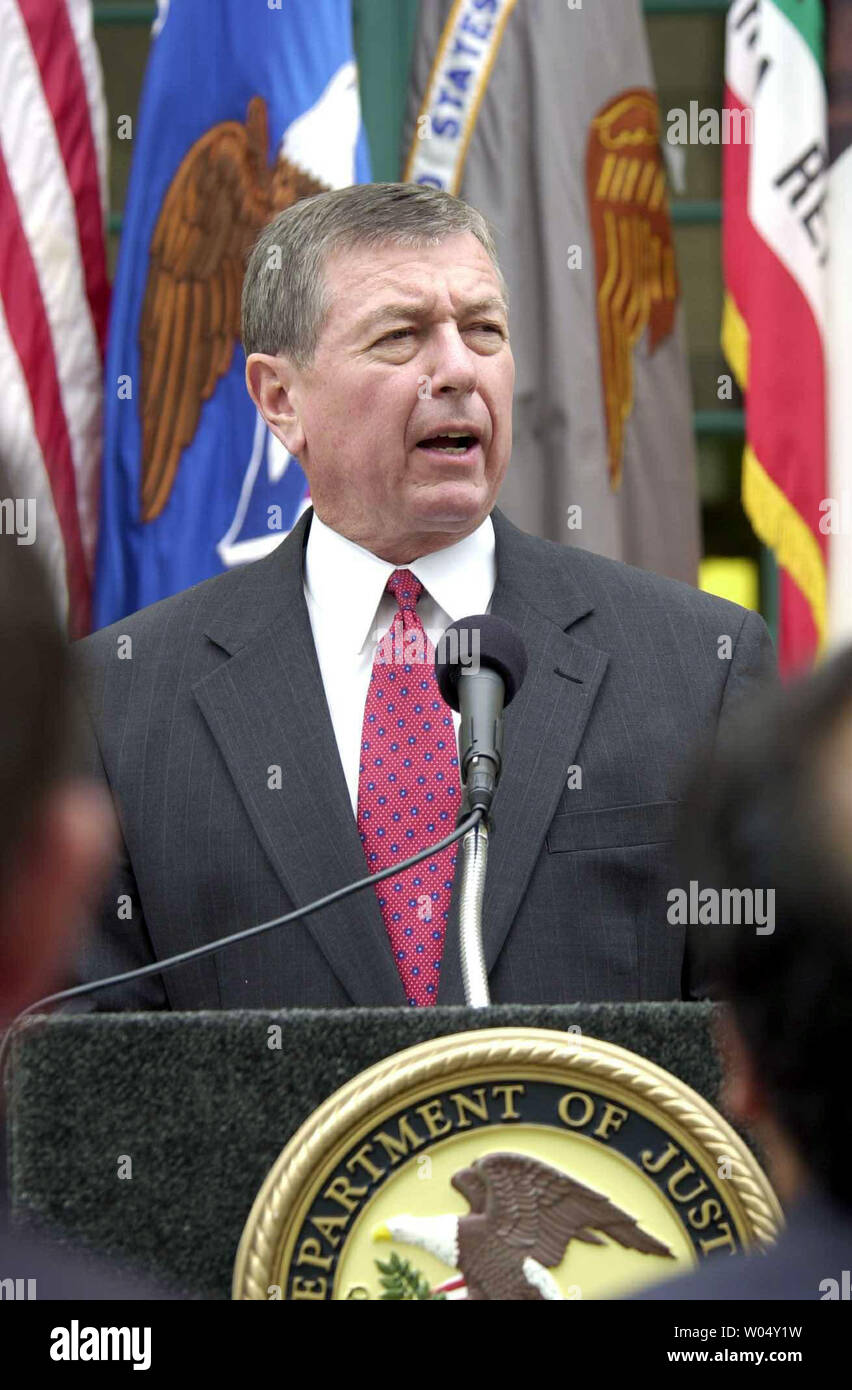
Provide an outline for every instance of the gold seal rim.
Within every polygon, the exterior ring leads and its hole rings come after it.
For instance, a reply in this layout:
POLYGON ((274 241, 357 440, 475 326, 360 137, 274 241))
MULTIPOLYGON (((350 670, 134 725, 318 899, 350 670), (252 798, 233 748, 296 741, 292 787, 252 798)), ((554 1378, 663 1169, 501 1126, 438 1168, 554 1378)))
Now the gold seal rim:
POLYGON ((539 1075, 569 1069, 624 1091, 632 1104, 646 1112, 655 1110, 714 1159, 725 1157, 731 1161, 730 1190, 754 1244, 771 1244, 784 1222, 779 1200, 753 1153, 724 1117, 691 1087, 655 1063, 619 1045, 584 1034, 527 1027, 504 1027, 444 1035, 415 1045, 381 1060, 345 1083, 315 1110, 282 1149, 259 1189, 242 1232, 235 1261, 232 1285, 232 1300, 268 1301, 268 1287, 277 1284, 276 1255, 287 1242, 311 1187, 343 1139, 354 1144, 353 1132, 380 1120, 380 1111, 405 1105, 405 1094, 437 1083, 466 1084, 465 1073, 519 1068, 539 1075))

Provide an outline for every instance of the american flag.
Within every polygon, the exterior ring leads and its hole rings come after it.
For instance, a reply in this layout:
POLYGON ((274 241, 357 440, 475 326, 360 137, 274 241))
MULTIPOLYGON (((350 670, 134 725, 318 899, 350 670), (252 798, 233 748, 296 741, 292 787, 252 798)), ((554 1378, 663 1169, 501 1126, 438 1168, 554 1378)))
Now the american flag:
POLYGON ((17 499, 35 499, 36 542, 50 574, 69 636, 79 636, 89 629, 101 442, 102 373, 109 297, 104 232, 107 198, 107 129, 101 70, 94 38, 90 0, 0 0, 0 407, 0 453, 17 499))

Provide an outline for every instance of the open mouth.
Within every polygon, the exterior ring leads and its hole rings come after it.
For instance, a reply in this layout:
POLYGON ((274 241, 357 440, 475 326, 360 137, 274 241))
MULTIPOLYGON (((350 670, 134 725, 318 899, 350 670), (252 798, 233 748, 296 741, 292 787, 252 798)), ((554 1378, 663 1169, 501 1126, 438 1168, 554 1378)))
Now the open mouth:
POLYGON ((472 434, 454 431, 443 434, 437 434, 419 442, 417 448, 432 452, 438 452, 448 455, 461 455, 466 453, 478 443, 477 437, 472 434))

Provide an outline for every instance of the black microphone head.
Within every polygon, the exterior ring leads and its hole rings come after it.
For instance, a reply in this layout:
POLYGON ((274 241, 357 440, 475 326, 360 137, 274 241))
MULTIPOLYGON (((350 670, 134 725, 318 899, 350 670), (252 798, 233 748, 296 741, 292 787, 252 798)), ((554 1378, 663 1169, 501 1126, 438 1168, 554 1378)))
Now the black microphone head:
POLYGON ((446 703, 455 710, 459 711, 458 682, 462 670, 492 669, 502 677, 505 687, 504 707, 509 704, 524 680, 527 666, 527 656, 521 636, 512 625, 497 616, 482 614, 461 619, 448 626, 436 648, 435 671, 441 693, 446 703))

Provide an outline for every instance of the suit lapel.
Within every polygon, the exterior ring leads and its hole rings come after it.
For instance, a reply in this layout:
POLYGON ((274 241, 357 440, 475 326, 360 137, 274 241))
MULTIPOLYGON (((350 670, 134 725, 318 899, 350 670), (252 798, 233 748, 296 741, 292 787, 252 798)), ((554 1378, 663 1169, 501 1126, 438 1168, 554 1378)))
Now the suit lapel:
MULTIPOLYGON (((495 525, 497 580, 490 611, 514 625, 524 640, 529 661, 524 684, 504 716, 504 763, 493 805, 493 822, 483 906, 483 942, 487 968, 492 969, 520 905, 575 757, 607 664, 607 654, 572 637, 565 629, 592 610, 593 604, 574 586, 564 552, 548 549, 521 533, 496 511, 491 515, 495 525)), ((460 850, 442 964, 438 1004, 464 1003, 460 961, 458 915, 461 878, 460 850)))
MULTIPOLYGON (((207 634, 230 658, 196 684, 193 691, 266 853, 293 904, 304 904, 366 875, 366 865, 328 710, 302 586, 303 549, 310 520, 309 510, 270 558, 248 567, 245 580, 230 605, 207 626, 207 634)), ((303 920, 341 983, 356 1005, 404 1003, 404 993, 373 888, 366 889, 303 920)))

